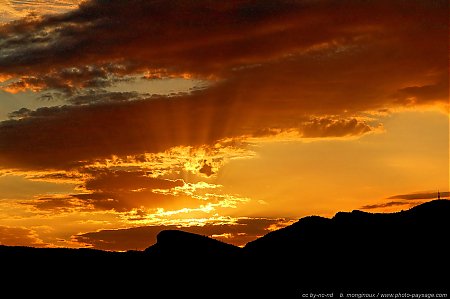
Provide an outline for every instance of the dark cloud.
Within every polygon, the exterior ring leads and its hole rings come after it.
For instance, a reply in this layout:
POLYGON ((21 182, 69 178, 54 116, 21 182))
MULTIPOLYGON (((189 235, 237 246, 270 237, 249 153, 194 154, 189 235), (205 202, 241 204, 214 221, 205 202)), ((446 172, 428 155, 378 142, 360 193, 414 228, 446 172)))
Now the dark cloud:
POLYGON ((148 177, 146 172, 130 171, 106 171, 101 171, 91 172, 92 178, 87 180, 83 186, 86 190, 86 193, 73 194, 72 197, 82 200, 86 205, 90 205, 97 209, 113 209, 120 212, 132 210, 137 207, 173 209, 188 207, 196 207, 200 204, 199 200, 193 198, 168 194, 154 193, 153 189, 170 189, 176 187, 180 187, 184 185, 183 180, 170 180, 148 177))
POLYGON ((90 90, 90 91, 80 94, 75 95, 68 98, 68 100, 71 104, 78 105, 83 105, 99 103, 117 102, 130 101, 139 99, 145 96, 135 92, 116 92, 98 91, 90 90))
POLYGON ((12 112, 8 114, 9 118, 14 119, 18 119, 30 116, 30 115, 32 111, 29 109, 25 108, 21 108, 21 109, 12 112))
POLYGON ((145 152, 162 152, 174 146, 215 144, 220 139, 247 136, 270 136, 280 132, 296 130, 303 137, 333 137, 356 136, 370 132, 378 126, 358 119, 359 113, 412 105, 435 104, 448 105, 448 1, 423 2, 419 1, 277 1, 276 5, 260 1, 242 0, 231 4, 214 1, 109 1, 85 1, 78 9, 62 15, 25 19, 0 27, 0 74, 20 78, 14 84, 33 87, 59 89, 71 94, 67 101, 74 105, 11 113, 14 119, 0 123, 0 164, 4 167, 35 168, 69 168, 112 155, 136 155, 145 152), (172 97, 142 97, 134 93, 104 93, 97 91, 115 80, 126 80, 128 75, 159 74, 170 76, 185 73, 211 81, 207 88, 172 97))
POLYGON ((210 164, 208 164, 207 160, 205 160, 202 162, 202 166, 199 170, 199 173, 202 173, 209 177, 210 176, 214 174, 214 170, 213 172, 212 167, 210 164))
POLYGON ((21 119, 5 121, 0 124, 0 164, 4 166, 28 168, 66 168, 75 167, 86 161, 118 155, 136 155, 146 152, 162 152, 174 146, 198 146, 216 143, 219 139, 246 136, 261 136, 261 128, 295 129, 301 133, 305 127, 308 137, 319 137, 359 135, 372 129, 369 125, 353 120, 346 121, 324 120, 309 122, 307 116, 292 107, 280 105, 268 109, 269 104, 260 104, 267 107, 252 107, 252 104, 241 102, 240 96, 221 93, 220 89, 197 91, 190 95, 185 95, 168 99, 164 97, 153 97, 147 100, 121 101, 89 105, 40 108, 31 112, 27 111, 21 119))
MULTIPOLYGON (((427 192, 415 193, 396 195, 392 196, 387 199, 398 199, 411 200, 430 199, 437 199, 438 195, 438 194, 437 190, 436 192, 427 192)), ((450 192, 440 192, 440 194, 441 198, 449 196, 450 192)))
POLYGON ((65 172, 54 172, 50 173, 40 174, 35 174, 28 178, 31 180, 34 180, 64 182, 73 183, 78 182, 82 180, 84 180, 84 178, 83 174, 79 173, 65 172))
POLYGON ((332 119, 323 118, 321 119, 314 119, 308 123, 305 124, 302 131, 304 137, 340 137, 348 135, 361 135, 368 132, 372 131, 373 129, 371 126, 363 122, 353 119, 334 120, 332 119))
POLYGON ((123 191, 109 192, 97 191, 90 193, 73 194, 72 197, 82 201, 86 207, 90 206, 96 210, 113 210, 119 212, 124 212, 132 210, 139 207, 144 207, 150 209, 162 208, 167 209, 195 208, 204 203, 200 200, 184 196, 177 196, 170 194, 163 194, 155 193, 149 190, 136 191, 138 192, 128 191, 123 191))
MULTIPOLYGON (((32 206, 39 210, 48 211, 55 213, 70 212, 81 210, 85 211, 100 210, 114 210, 118 212, 126 212, 138 208, 153 209, 160 208, 173 210, 185 208, 198 208, 200 205, 205 204, 205 200, 191 197, 184 194, 171 194, 170 190, 177 187, 183 187, 185 184, 183 180, 172 180, 155 178, 149 177, 146 171, 84 170, 84 173, 51 173, 40 175, 35 175, 29 178, 32 180, 50 181, 58 183, 74 183, 78 184, 78 189, 84 191, 80 193, 68 194, 64 196, 57 195, 53 196, 50 195, 31 200, 23 201, 22 204, 32 206), (162 193, 160 190, 167 191, 162 193), (161 192, 153 192, 157 190, 161 192)), ((221 199, 212 197, 208 202, 216 203, 221 199)))
MULTIPOLYGON (((175 210, 185 208, 197 208, 206 202, 187 196, 168 194, 155 193, 150 190, 141 190, 137 191, 127 190, 114 190, 110 192, 106 191, 93 191, 89 193, 84 193, 72 194, 62 197, 53 197, 49 196, 31 200, 25 201, 21 204, 31 206, 41 211, 51 212, 57 214, 66 212, 102 210, 113 210, 117 212, 128 212, 139 208, 154 209, 159 208, 175 210)), ((143 220, 136 216, 132 216, 127 220, 143 220)))
MULTIPOLYGON (((214 71, 247 60, 258 60, 259 56, 279 56, 288 45, 288 49, 312 44, 316 40, 324 40, 319 33, 316 38, 308 32, 315 25, 307 15, 324 9, 320 7, 310 7, 310 12, 302 2, 280 1, 275 5, 252 1, 240 1, 230 4, 207 1, 149 1, 137 0, 124 2, 94 0, 85 2, 78 9, 63 15, 22 21, 4 26, 0 33, 3 37, 1 61, 0 66, 19 73, 24 71, 29 72, 35 69, 46 72, 56 67, 61 68, 69 67, 75 64, 92 65, 108 61, 125 61, 128 69, 139 68, 144 63, 160 68, 164 68, 184 70, 194 68, 201 72, 214 71), (267 38, 278 39, 273 43, 267 43, 267 38), (303 33, 292 41, 295 32, 303 33), (255 48, 260 48, 262 53, 254 53, 255 48)), ((318 24, 325 22, 322 17, 318 24)))
POLYGON ((113 77, 103 70, 86 71, 75 68, 71 68, 70 70, 52 71, 53 72, 41 76, 37 73, 26 76, 24 75, 5 85, 4 90, 5 90, 11 93, 16 93, 28 90, 34 91, 36 92, 49 89, 57 90, 61 92, 66 96, 69 95, 69 96, 78 91, 87 88, 101 88, 108 87, 117 82, 124 81, 113 77))
MULTIPOLYGON (((339 1, 279 1, 269 4, 264 1, 242 0, 231 4, 205 0, 199 1, 176 0, 172 1, 112 1, 93 0, 82 3, 78 9, 62 15, 27 19, 5 25, 0 29, 0 73, 23 77, 22 84, 36 85, 41 89, 46 83, 50 88, 81 87, 103 84, 110 75, 122 76, 126 74, 155 70, 170 74, 190 73, 205 78, 211 75, 230 79, 243 70, 255 72, 255 66, 273 64, 268 70, 276 71, 280 62, 283 69, 281 75, 290 75, 289 80, 297 83, 299 92, 309 84, 319 84, 320 89, 337 90, 336 98, 341 90, 354 90, 353 97, 359 97, 361 89, 374 95, 381 91, 395 93, 404 89, 406 82, 442 79, 438 82, 447 82, 447 46, 448 28, 447 1, 339 1), (314 80, 318 73, 323 74, 323 82, 314 80), (348 77, 360 79, 350 85, 348 77), (294 63, 287 69, 284 64, 290 60, 294 63)), ((445 92, 446 83, 438 87, 439 102, 445 92)), ((275 82, 283 84, 275 72, 275 82)), ((297 85, 286 82, 291 90, 297 85)), ((312 95, 310 87, 305 93, 312 95)))
POLYGON ((399 89, 395 96, 398 102, 405 105, 414 105, 417 103, 424 103, 428 102, 430 103, 437 102, 446 97, 448 97, 448 83, 442 82, 438 82, 437 84, 418 86, 411 86, 399 89))
POLYGON ((129 171, 131 172, 121 171, 100 171, 95 173, 95 177, 86 181, 85 186, 86 190, 99 191, 108 191, 135 190, 143 188, 148 189, 168 189, 176 187, 180 187, 184 185, 183 180, 168 180, 149 177, 145 172, 129 171))
POLYGON ((49 244, 44 243, 41 239, 39 239, 35 231, 31 229, 20 227, 16 227, 0 226, 0 245, 22 246, 44 247, 49 244))
POLYGON ((142 250, 154 244, 158 233, 163 230, 179 229, 188 232, 209 236, 234 245, 241 246, 269 232, 269 227, 273 225, 283 226, 287 223, 285 219, 250 218, 246 219, 239 219, 236 224, 209 224, 202 226, 179 227, 172 225, 149 226, 115 230, 103 230, 96 232, 91 232, 74 236, 75 240, 82 243, 86 243, 98 249, 119 251, 128 250, 142 250))
POLYGON ((33 206, 38 209, 42 211, 50 211, 56 213, 67 212, 71 212, 75 210, 80 209, 88 210, 88 206, 83 203, 70 196, 63 197, 43 197, 36 200, 23 202, 23 204, 33 206))

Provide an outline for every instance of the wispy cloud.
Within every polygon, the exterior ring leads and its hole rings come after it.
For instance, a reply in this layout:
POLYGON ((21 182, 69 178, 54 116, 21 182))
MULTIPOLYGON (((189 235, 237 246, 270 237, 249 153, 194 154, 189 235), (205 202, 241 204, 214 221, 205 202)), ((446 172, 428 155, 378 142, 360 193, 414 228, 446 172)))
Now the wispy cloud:
POLYGON ((391 202, 386 202, 382 203, 367 205, 362 206, 361 209, 366 210, 376 209, 380 209, 392 207, 401 206, 407 206, 409 207, 420 204, 421 202, 414 203, 402 201, 389 201, 391 202))
MULTIPOLYGON (((435 192, 424 192, 405 194, 395 195, 388 198, 389 199, 398 199, 411 200, 430 199, 436 199, 438 196, 438 191, 433 191, 435 192)), ((447 191, 443 191, 445 192, 440 192, 440 196, 443 197, 448 197, 450 193, 447 191)))
MULTIPOLYGON (((374 209, 383 209, 398 206, 403 206, 412 207, 419 204, 423 203, 425 201, 433 199, 437 199, 438 195, 438 191, 432 192, 426 191, 428 192, 422 192, 403 194, 391 196, 386 199, 391 200, 396 200, 394 201, 390 201, 367 205, 362 206, 361 209, 367 210, 374 209)), ((441 198, 449 197, 450 192, 445 191, 440 193, 441 198)))

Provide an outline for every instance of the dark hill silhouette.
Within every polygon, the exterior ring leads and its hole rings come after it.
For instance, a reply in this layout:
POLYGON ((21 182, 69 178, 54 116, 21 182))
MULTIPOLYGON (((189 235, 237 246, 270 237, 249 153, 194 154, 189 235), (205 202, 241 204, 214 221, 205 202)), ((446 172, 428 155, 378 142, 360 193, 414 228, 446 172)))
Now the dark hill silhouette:
POLYGON ((254 241, 250 242, 245 246, 245 250, 252 254, 258 254, 267 251, 294 251, 311 249, 315 251, 321 248, 338 247, 352 247, 351 244, 356 243, 360 244, 369 243, 371 247, 376 246, 386 246, 382 241, 395 242, 391 245, 401 246, 406 245, 401 241, 423 238, 427 239, 443 237, 450 221, 450 202, 446 200, 435 200, 415 207, 409 210, 395 213, 369 213, 356 210, 349 212, 339 212, 331 219, 315 216, 306 217, 289 226, 270 233, 254 241), (330 245, 330 241, 338 242, 330 245))
MULTIPOLYGON (((449 250, 447 243, 450 225, 450 202, 446 200, 436 200, 415 207, 409 210, 391 214, 379 213, 375 214, 358 211, 340 212, 330 219, 315 216, 302 218, 295 224, 270 233, 246 245, 244 249, 245 254, 257 269, 261 264, 257 262, 265 259, 265 264, 262 268, 267 267, 276 272, 290 268, 298 270, 297 275, 305 284, 316 288, 325 285, 335 288, 340 287, 355 287, 370 288, 375 286, 374 281, 385 288, 434 287, 444 286, 448 276, 442 275, 440 269, 448 270, 450 265, 449 250)), ((277 282, 290 287, 296 285, 296 280, 290 278, 277 282)))
POLYGON ((266 235, 240 248, 204 236, 178 231, 162 231, 157 238, 157 243, 144 251, 110 252, 87 249, 50 249, 0 246, 0 263, 3 273, 8 273, 2 284, 8 286, 8 280, 18 280, 39 285, 47 283, 54 288, 74 289, 73 283, 106 294, 118 295, 121 290, 129 296, 142 294, 142 285, 146 286, 144 296, 157 293, 169 298, 194 295, 198 297, 245 298, 301 298, 301 292, 349 291, 366 293, 375 290, 383 292, 398 291, 447 292, 449 278, 448 273, 450 264, 448 240, 450 223, 450 200, 435 200, 398 213, 384 214, 375 214, 358 211, 339 212, 332 219, 315 216, 304 217, 294 224, 266 235))
POLYGON ((204 259, 219 258, 235 258, 240 252, 240 248, 208 237, 178 230, 166 230, 160 232, 157 236, 157 243, 143 251, 148 255, 166 259, 178 259, 176 260, 195 258, 204 259))

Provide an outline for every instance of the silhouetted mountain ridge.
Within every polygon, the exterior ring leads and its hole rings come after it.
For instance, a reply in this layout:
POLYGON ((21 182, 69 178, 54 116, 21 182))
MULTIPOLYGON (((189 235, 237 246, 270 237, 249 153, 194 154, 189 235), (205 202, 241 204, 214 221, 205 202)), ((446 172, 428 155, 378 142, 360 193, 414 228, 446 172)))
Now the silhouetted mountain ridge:
POLYGON ((450 200, 435 200, 398 213, 369 213, 356 210, 349 212, 339 212, 331 219, 318 216, 308 216, 287 227, 271 232, 241 248, 203 236, 176 230, 161 231, 155 244, 144 251, 113 252, 85 249, 50 249, 0 246, 0 262, 5 273, 20 275, 21 280, 28 279, 34 281, 41 277, 39 269, 46 269, 51 275, 49 280, 64 285, 79 277, 73 274, 82 271, 84 281, 93 283, 100 278, 106 279, 117 287, 132 286, 151 283, 153 293, 164 291, 164 296, 197 295, 211 296, 210 289, 220 290, 220 294, 233 298, 236 294, 253 298, 258 295, 264 297, 274 293, 276 298, 298 297, 299 290, 347 289, 351 288, 366 291, 375 288, 402 290, 410 288, 438 291, 447 286, 449 276, 441 275, 450 268, 448 239, 450 223, 450 200), (178 286, 162 289, 163 285, 178 286))
POLYGON ((330 219, 316 216, 303 218, 292 225, 270 233, 246 245, 244 250, 250 258, 256 260, 268 255, 278 257, 271 260, 273 266, 280 269, 279 264, 288 263, 294 267, 308 268, 310 272, 315 273, 314 269, 323 268, 341 269, 349 264, 363 263, 368 267, 381 271, 382 265, 394 264, 407 269, 413 262, 416 266, 424 267, 431 262, 440 263, 448 259, 446 253, 448 247, 441 244, 448 233, 450 225, 450 202, 445 200, 430 202, 402 212, 386 214, 382 213, 374 214, 355 210, 351 212, 340 212, 330 219))
POLYGON ((218 258, 229 258, 234 257, 239 254, 240 248, 205 236, 178 230, 163 230, 157 236, 157 243, 144 251, 146 254, 160 258, 173 259, 181 260, 179 259, 199 258, 203 259, 218 258))

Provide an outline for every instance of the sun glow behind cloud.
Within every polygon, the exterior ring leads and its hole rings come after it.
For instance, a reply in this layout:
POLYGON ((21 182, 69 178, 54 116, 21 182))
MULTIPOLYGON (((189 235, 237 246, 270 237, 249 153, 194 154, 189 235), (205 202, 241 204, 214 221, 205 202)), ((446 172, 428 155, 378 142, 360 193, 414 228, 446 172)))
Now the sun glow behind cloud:
POLYGON ((329 1, 303 2, 281 1, 270 3, 243 1, 234 4, 203 1, 106 1, 89 0, 76 7, 77 1, 1 1, 6 12, 0 21, 17 20, 0 27, 0 186, 2 242, 12 244, 11 233, 23 236, 17 243, 29 242, 32 246, 91 246, 112 250, 145 248, 161 229, 179 227, 240 245, 299 217, 314 214, 329 216, 338 211, 362 208, 377 211, 397 210, 431 198, 413 199, 389 198, 401 194, 432 193, 434 189, 448 192, 448 16, 445 1, 423 2, 386 1, 370 2, 351 1, 344 5, 329 1))

